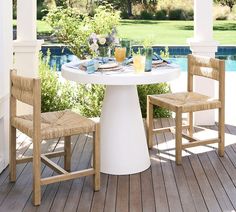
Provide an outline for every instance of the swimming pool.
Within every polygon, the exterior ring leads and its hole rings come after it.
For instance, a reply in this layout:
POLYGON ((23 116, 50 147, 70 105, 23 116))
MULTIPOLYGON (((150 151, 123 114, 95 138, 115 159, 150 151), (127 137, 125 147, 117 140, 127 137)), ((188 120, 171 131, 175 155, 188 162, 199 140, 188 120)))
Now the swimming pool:
MULTIPOLYGON (((52 67, 56 66, 56 68, 59 72, 61 70, 61 66, 65 63, 69 62, 73 59, 74 55, 65 47, 59 46, 42 46, 42 51, 43 55, 46 55, 48 49, 50 49, 51 55, 50 62, 50 66, 52 67)), ((187 55, 191 53, 189 46, 169 46, 170 59, 168 59, 172 62, 180 65, 182 71, 187 71, 187 55)), ((236 46, 219 46, 216 55, 217 58, 224 59, 226 60, 226 71, 232 71, 236 72, 236 46)), ((153 48, 155 53, 159 54, 162 49, 162 52, 165 48, 165 46, 154 46, 153 48)))
MULTIPOLYGON (((183 55, 178 55, 175 57, 171 57, 170 60, 172 62, 180 65, 181 69, 181 71, 187 71, 187 57, 183 55)), ((232 59, 232 58, 226 56, 222 56, 216 55, 217 58, 225 59, 226 61, 225 65, 226 67, 225 66, 226 71, 231 71, 232 73, 232 71, 236 72, 236 58, 232 59)))

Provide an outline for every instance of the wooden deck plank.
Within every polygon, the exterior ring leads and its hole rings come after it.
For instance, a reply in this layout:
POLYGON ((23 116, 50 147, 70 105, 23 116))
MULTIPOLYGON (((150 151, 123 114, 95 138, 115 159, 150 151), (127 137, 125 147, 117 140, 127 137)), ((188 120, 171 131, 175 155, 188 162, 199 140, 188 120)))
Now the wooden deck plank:
MULTIPOLYGON (((235 168, 236 168, 236 157, 233 156, 236 154, 236 143, 235 143, 231 145, 230 144, 231 150, 229 147, 228 151, 230 151, 230 155, 228 154, 230 158, 230 159, 232 162, 235 168)), ((227 125, 226 126, 226 132, 230 133, 232 135, 236 135, 236 128, 235 126, 227 125)))
POLYGON ((108 175, 106 174, 101 174, 101 186, 100 191, 94 193, 92 204, 91 210, 89 211, 94 212, 100 212, 104 211, 105 202, 107 186, 108 175))
MULTIPOLYGON (((0 211, 8 212, 9 211, 23 212, 44 211, 80 211, 103 212, 128 211, 132 212, 151 211, 197 211, 201 212, 210 211, 232 211, 236 209, 236 145, 234 141, 236 136, 236 127, 226 125, 226 133, 231 134, 228 138, 232 144, 225 148, 225 157, 219 157, 215 149, 209 149, 204 153, 194 154, 194 151, 187 151, 192 155, 184 155, 183 159, 182 166, 176 166, 174 158, 175 154, 175 145, 173 135, 168 133, 154 135, 154 144, 159 144, 150 150, 151 166, 148 170, 134 175, 118 176, 101 174, 101 188, 100 192, 94 192, 92 176, 71 181, 44 186, 42 190, 42 204, 38 207, 34 207, 31 200, 32 190, 32 167, 31 163, 17 165, 17 173, 18 181, 14 184, 8 183, 8 168, 0 176, 0 211)), ((74 151, 78 153, 72 156, 72 170, 90 167, 90 163, 92 151, 92 145, 91 141, 86 142, 87 137, 90 141, 91 138, 86 135, 82 135, 74 147, 74 151)), ((17 151, 20 156, 30 155, 32 151, 29 140, 22 141, 24 135, 18 134, 17 151)), ((56 148, 63 148, 59 142, 43 143, 44 148, 49 152, 56 148)), ((155 125, 160 126, 169 126, 173 124, 174 119, 164 119, 155 121, 155 125)), ((47 176, 53 175, 53 171, 42 165, 42 175, 47 176)), ((59 164, 63 164, 63 157, 52 159, 59 164)), ((215 125, 210 129, 217 130, 215 125)), ((76 136, 72 142, 79 138, 76 136)))
MULTIPOLYGON (((159 149, 158 151, 157 145, 165 142, 164 134, 163 133, 159 133, 154 135, 154 148, 150 150, 151 164, 152 173, 153 183, 154 196, 155 198, 156 211, 163 211, 161 212, 169 211, 169 208, 167 199, 167 195, 166 191, 165 184, 162 167, 161 163, 161 159, 159 149)), ((156 122, 155 120, 154 125, 156 127, 158 127, 156 122)))
MULTIPOLYGON (((22 211, 32 191, 32 165, 31 163, 27 163, 27 164, 24 169, 24 170, 17 179, 17 180, 10 192, 8 194, 2 205, 0 207, 0 211, 15 210, 17 210, 22 211)), ((47 143, 42 145, 42 151, 49 149, 51 144, 53 143, 47 143)), ((31 155, 32 153, 32 143, 27 150, 25 154, 26 155, 31 155)))
POLYGON ((106 174, 101 174, 101 187, 99 192, 95 192, 94 195, 91 208, 91 212, 102 212, 104 211, 105 201, 107 187, 108 175, 106 174))
MULTIPOLYGON (((170 154, 172 154, 168 152, 166 161, 162 159, 162 164, 161 162, 163 172, 166 189, 168 202, 169 206, 169 210, 175 212, 182 211, 182 208, 180 199, 178 191, 174 174, 172 168, 170 154)), ((173 147, 169 145, 169 141, 172 140, 172 134, 167 132, 163 134, 165 135, 164 136, 166 141, 165 144, 165 149, 170 149, 173 147)), ((161 124, 160 122, 158 127, 165 127, 169 126, 168 119, 161 119, 161 124)))
MULTIPOLYGON (((197 211, 202 212, 207 211, 207 209, 198 184, 196 179, 192 168, 189 161, 189 157, 183 156, 181 170, 179 170, 179 172, 180 176, 178 177, 176 176, 178 188, 184 211, 197 211), (179 179, 182 181, 178 182, 178 180, 179 179), (181 174, 184 173, 184 175, 181 174)), ((173 119, 169 119, 170 126, 174 126, 175 124, 173 119)), ((173 167, 177 165, 172 163, 173 167)))
MULTIPOLYGON (((82 190, 78 190, 82 192, 81 193, 77 193, 80 197, 78 200, 78 206, 77 211, 90 211, 92 203, 93 195, 94 195, 93 184, 93 178, 92 176, 88 176, 87 178, 86 176, 84 183, 83 181, 83 185, 82 190)), ((86 142, 86 143, 85 147, 83 151, 83 155, 87 160, 87 166, 91 167, 92 146, 92 142, 90 139, 89 141, 91 142, 86 142)), ((83 179, 82 177, 81 179, 83 179)), ((71 191, 70 192, 71 194, 71 191)), ((69 197, 68 198, 69 200, 69 197)))
MULTIPOLYGON (((187 178, 186 178, 183 166, 177 166, 175 162, 176 161, 172 161, 172 166, 175 177, 178 190, 180 198, 183 211, 188 211, 188 212, 192 211, 196 211, 196 207, 193 200, 190 189, 189 188, 187 178)), ((169 125, 174 126, 175 124, 173 119, 168 119, 169 121, 169 125)), ((174 135, 172 133, 172 139, 175 139, 174 135)), ((183 158, 182 160, 186 160, 188 158, 184 157, 183 158)))
POLYGON ((190 162, 193 169, 202 193, 203 197, 205 201, 209 211, 213 211, 218 212, 216 211, 221 211, 220 207, 212 189, 210 185, 203 169, 197 155, 192 155, 188 158, 190 158, 190 162))
POLYGON ((191 194, 194 204, 196 211, 201 212, 207 212, 208 210, 205 203, 204 199, 200 190, 199 186, 192 168, 190 163, 189 158, 184 158, 182 162, 182 164, 186 178, 191 194))
POLYGON ((222 211, 231 211, 234 209, 221 183, 218 177, 215 172, 214 168, 213 168, 209 159, 209 158, 206 153, 202 153, 204 154, 199 154, 199 156, 202 166, 210 184, 218 202, 220 207, 222 211))
MULTIPOLYGON (((49 188, 47 186, 43 186, 41 192, 41 196, 43 204, 40 205, 42 206, 37 207, 33 206, 32 203, 32 192, 29 198, 24 207, 23 211, 26 212, 31 212, 41 210, 42 212, 42 208, 47 208, 47 201, 49 201, 51 196, 54 196, 52 195, 48 198, 46 198, 44 197, 47 189, 49 188)), ((60 141, 57 142, 47 141, 46 142, 49 146, 50 145, 47 151, 43 151, 45 152, 59 150, 58 147, 59 146, 64 142, 60 140, 60 141)), ((43 164, 42 165, 42 174, 41 172, 42 177, 45 177, 52 176, 54 172, 53 171, 53 170, 43 164)), ((52 161, 57 164, 59 164, 59 161, 62 159, 59 157, 55 158, 53 158, 52 161)), ((57 191, 56 187, 57 185, 55 184, 51 190, 53 193, 53 191, 57 191)), ((45 141, 43 142, 45 143, 45 141)))
POLYGON ((105 205, 104 212, 115 212, 116 208, 116 200, 117 188, 118 180, 118 176, 113 175, 109 175, 108 178, 107 190, 106 194, 105 205))
MULTIPOLYGON (((34 207, 31 202, 32 196, 32 194, 30 198, 26 204, 24 210, 25 212, 28 211, 28 212, 35 211, 49 211, 49 209, 50 209, 57 191, 61 185, 56 183, 51 185, 45 186, 42 187, 42 193, 41 191, 42 197, 42 202, 41 206, 37 207, 34 207)), ((46 177, 51 176, 54 174, 54 171, 48 167, 45 167, 45 168, 42 173, 42 177, 46 177)), ((72 150, 75 148, 77 140, 81 137, 75 136, 73 136, 71 140, 72 142, 72 150)), ((56 163, 62 165, 63 158, 61 157, 51 159, 56 163)), ((61 145, 60 146, 61 149, 64 142, 63 140, 57 144, 61 145)), ((58 150, 59 150, 56 145, 53 151, 58 150)), ((72 157, 73 159, 73 154, 72 157)))
MULTIPOLYGON (((211 163, 215 170, 217 175, 220 180, 222 185, 224 187, 226 194, 227 192, 228 197, 232 204, 235 210, 236 208, 236 188, 234 182, 236 182, 236 170, 231 162, 228 157, 227 153, 227 149, 231 148, 231 146, 226 146, 225 157, 219 157, 216 151, 211 151, 207 153, 209 158, 210 158, 211 163), (229 168, 228 164, 230 164, 230 170, 229 172, 229 168)), ((218 123, 217 125, 211 126, 210 129, 218 131, 218 123)), ((226 134, 231 133, 226 124, 225 131, 226 134)), ((233 127, 231 125, 231 131, 232 129, 232 128, 236 129, 236 127, 233 127)))
POLYGON ((89 212, 91 208, 94 192, 93 189, 93 181, 92 176, 89 176, 85 178, 84 184, 83 186, 81 195, 79 203, 77 210, 78 211, 80 211, 89 212))
POLYGON ((230 200, 232 205, 233 205, 234 209, 236 209, 236 190, 235 186, 232 181, 230 177, 225 169, 216 152, 213 151, 208 153, 209 158, 220 180, 223 187, 228 196, 229 200, 230 200))
MULTIPOLYGON (((18 134, 17 141, 17 146, 16 144, 17 152, 17 157, 19 154, 24 155, 24 154, 26 150, 20 147, 23 146, 27 146, 27 149, 30 145, 30 143, 28 137, 21 133, 19 134, 18 130, 17 133, 18 134)), ((1 174, 0 177, 0 187, 1 185, 1 184, 7 181, 8 183, 9 179, 8 180, 9 171, 8 166, 1 174)), ((21 172, 26 165, 26 164, 23 165, 21 165, 19 166, 23 168, 21 168, 17 167, 17 178, 21 172)), ((1 199, 0 202, 1 204, 1 199)))
MULTIPOLYGON (((4 201, 8 194, 14 186, 14 183, 9 183, 9 167, 7 167, 0 176, 1 177, 0 180, 0 205, 1 205, 3 201, 4 201)), ((21 150, 21 145, 27 146, 25 145, 28 144, 28 148, 30 146, 30 142, 28 141, 29 139, 25 136, 18 136, 19 140, 19 145, 17 145, 18 151, 20 154, 24 154, 25 152, 25 150, 21 150)), ((18 165, 17 166, 17 179, 19 179, 19 177, 23 171, 27 164, 20 164, 18 165)))
POLYGON ((132 212, 142 212, 142 199, 141 182, 141 178, 140 174, 132 174, 134 175, 130 175, 130 193, 129 191, 130 206, 129 211, 132 212))
POLYGON ((143 211, 146 212, 155 212, 155 201, 153 187, 153 183, 151 169, 149 168, 141 173, 141 183, 142 199, 142 203, 143 211))
MULTIPOLYGON (((69 191, 68 197, 64 208, 64 211, 76 211, 79 204, 80 199, 85 179, 85 177, 74 180, 73 181, 71 187, 69 191)), ((76 167, 76 169, 84 169, 90 167, 91 151, 92 146, 88 143, 90 142, 85 142, 84 145, 82 142, 81 148, 82 149, 80 161, 79 164, 77 160, 74 160, 74 157, 75 153, 73 154, 72 159, 72 167, 76 167)), ((79 143, 81 143, 82 141, 82 140, 86 141, 85 137, 84 139, 80 140, 79 143)))
POLYGON ((118 176, 117 191, 116 208, 116 212, 128 212, 129 210, 129 177, 128 175, 124 175, 122 176, 118 176))
MULTIPOLYGON (((74 180, 68 180, 70 181, 65 181, 60 183, 59 189, 58 189, 52 204, 50 208, 51 208, 50 211, 54 212, 64 211, 65 203, 66 205, 67 200, 73 181, 74 180)), ((85 144, 86 141, 87 143, 87 138, 82 136, 80 136, 76 138, 78 139, 73 139, 74 137, 72 139, 72 151, 71 166, 71 170, 77 170, 81 160, 83 148, 85 144), (76 160, 76 164, 75 162, 76 160)), ((61 162, 61 166, 63 166, 64 162, 64 157, 63 160, 61 162)))

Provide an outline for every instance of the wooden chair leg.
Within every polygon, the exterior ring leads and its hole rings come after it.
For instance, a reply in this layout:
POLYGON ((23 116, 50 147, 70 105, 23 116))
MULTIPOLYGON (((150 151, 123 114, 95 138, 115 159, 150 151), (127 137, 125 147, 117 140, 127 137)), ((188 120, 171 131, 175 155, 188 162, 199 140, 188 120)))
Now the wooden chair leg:
POLYGON ((177 110, 176 113, 175 121, 176 127, 175 135, 176 147, 176 164, 179 165, 182 163, 182 115, 181 110, 177 110))
POLYGON ((64 150, 65 154, 64 159, 64 168, 66 171, 70 171, 71 169, 71 138, 70 136, 66 136, 65 138, 64 136, 64 150))
POLYGON ((218 152, 219 156, 224 156, 224 152, 225 140, 225 124, 224 109, 220 108, 219 111, 219 120, 218 133, 218 137, 220 140, 220 141, 218 145, 218 152))
POLYGON ((100 125, 98 122, 96 125, 96 130, 93 135, 93 166, 95 170, 94 181, 94 190, 96 191, 100 190, 100 125))
POLYGON ((41 201, 41 185, 40 181, 41 175, 41 144, 40 139, 34 138, 33 141, 33 204, 36 205, 40 205, 41 201))
POLYGON ((193 112, 189 112, 188 119, 189 129, 188 127, 189 135, 191 138, 193 135, 193 112))
POLYGON ((15 182, 16 180, 16 128, 15 128, 11 126, 10 127, 10 143, 9 147, 10 153, 10 160, 9 164, 10 174, 10 182, 15 182))
POLYGON ((148 147, 150 150, 153 146, 153 104, 150 103, 149 97, 147 97, 147 117, 146 121, 147 129, 147 141, 148 147))

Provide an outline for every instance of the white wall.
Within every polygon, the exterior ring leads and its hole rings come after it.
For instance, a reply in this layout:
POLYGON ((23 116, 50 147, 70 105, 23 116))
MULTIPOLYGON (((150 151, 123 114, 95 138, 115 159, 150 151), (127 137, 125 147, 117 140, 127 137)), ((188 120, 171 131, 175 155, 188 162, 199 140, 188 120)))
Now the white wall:
POLYGON ((13 61, 12 36, 12 1, 1 0, 0 3, 0 62, 1 66, 0 71, 0 172, 8 165, 9 157, 8 149, 9 139, 9 71, 12 66, 13 61))

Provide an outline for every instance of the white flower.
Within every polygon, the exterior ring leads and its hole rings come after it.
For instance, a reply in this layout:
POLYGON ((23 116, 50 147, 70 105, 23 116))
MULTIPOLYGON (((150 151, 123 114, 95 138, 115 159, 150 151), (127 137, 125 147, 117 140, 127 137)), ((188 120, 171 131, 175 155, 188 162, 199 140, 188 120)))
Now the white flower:
POLYGON ((99 37, 99 42, 102 46, 103 45, 106 43, 106 38, 104 37, 99 37))
POLYGON ((97 39, 97 37, 96 33, 93 33, 89 36, 93 39, 97 39))
POLYGON ((97 51, 99 47, 97 43, 92 43, 90 46, 91 50, 95 52, 97 51))
POLYGON ((119 44, 119 38, 117 37, 115 37, 114 43, 117 44, 119 44))

